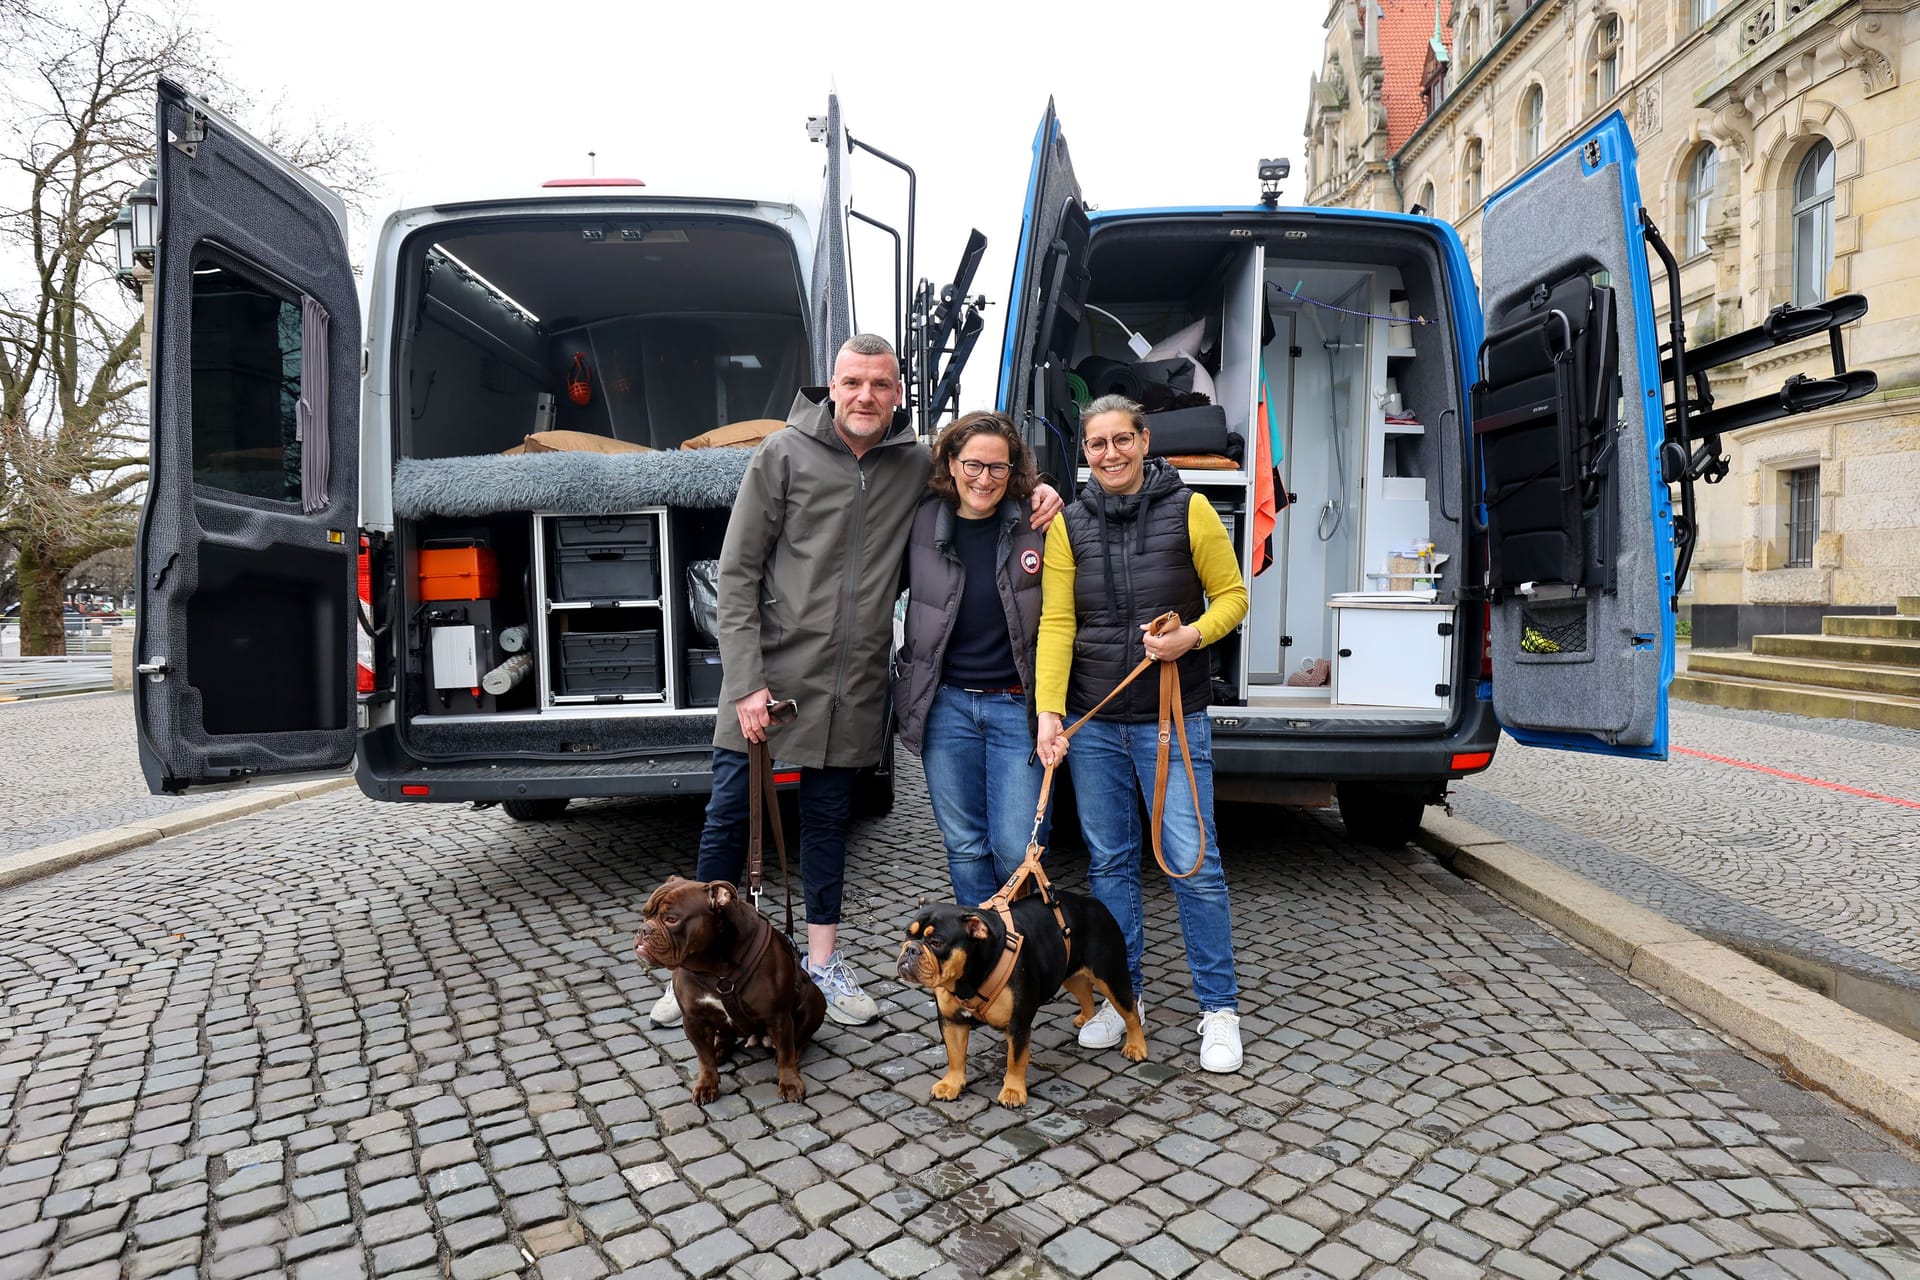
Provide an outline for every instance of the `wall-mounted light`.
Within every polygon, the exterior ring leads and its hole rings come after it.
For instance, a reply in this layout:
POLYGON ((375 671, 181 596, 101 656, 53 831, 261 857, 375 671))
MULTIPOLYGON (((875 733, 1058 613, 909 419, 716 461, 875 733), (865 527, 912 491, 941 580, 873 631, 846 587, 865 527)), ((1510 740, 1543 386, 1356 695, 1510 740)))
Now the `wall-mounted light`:
POLYGON ((131 215, 132 227, 131 253, 134 261, 151 270, 154 266, 158 234, 158 194, 157 169, 150 168, 149 175, 130 195, 127 205, 131 215))
POLYGON ((124 204, 111 224, 115 250, 116 278, 131 291, 138 294, 140 287, 134 276, 135 263, 134 248, 133 215, 129 206, 124 204))

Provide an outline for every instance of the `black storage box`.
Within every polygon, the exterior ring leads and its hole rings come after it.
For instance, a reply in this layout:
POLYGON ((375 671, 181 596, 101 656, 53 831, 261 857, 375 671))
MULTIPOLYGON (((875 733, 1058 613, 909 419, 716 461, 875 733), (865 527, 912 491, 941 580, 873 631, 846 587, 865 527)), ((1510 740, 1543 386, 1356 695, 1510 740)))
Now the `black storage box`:
POLYGON ((657 517, 652 515, 602 515, 598 516, 556 518, 552 522, 555 527, 557 540, 560 546, 605 545, 637 545, 653 549, 656 539, 657 517))
POLYGON ((1149 431, 1149 456, 1188 455, 1200 454, 1228 456, 1240 461, 1244 455, 1244 445, 1240 438, 1229 430, 1224 409, 1218 405, 1204 405, 1149 414, 1144 417, 1149 431))
POLYGON ((688 682, 685 703, 689 706, 718 706, 723 677, 719 651, 715 649, 688 649, 686 653, 688 682))
POLYGON ((664 690, 661 635, 657 629, 624 632, 571 632, 562 634, 557 693, 564 695, 659 695, 664 690))
POLYGON ((660 587, 657 548, 650 540, 643 543, 611 543, 559 546, 556 552, 554 598, 573 601, 621 601, 658 599, 660 587))

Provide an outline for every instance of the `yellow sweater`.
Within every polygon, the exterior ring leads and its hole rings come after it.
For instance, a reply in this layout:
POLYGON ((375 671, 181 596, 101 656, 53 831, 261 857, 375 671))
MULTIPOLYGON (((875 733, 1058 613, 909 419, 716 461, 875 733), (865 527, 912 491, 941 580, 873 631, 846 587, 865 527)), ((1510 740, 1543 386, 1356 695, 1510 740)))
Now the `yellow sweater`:
MULTIPOLYGON (((1043 606, 1036 652, 1036 712, 1064 714, 1076 626, 1074 595, 1076 567, 1065 518, 1056 519, 1048 529, 1043 572, 1043 606)), ((1209 646, 1234 631, 1248 612, 1248 594, 1239 570, 1237 556, 1217 511, 1202 495, 1192 493, 1187 520, 1194 565, 1209 605, 1200 617, 1191 621, 1201 635, 1200 647, 1209 646)))

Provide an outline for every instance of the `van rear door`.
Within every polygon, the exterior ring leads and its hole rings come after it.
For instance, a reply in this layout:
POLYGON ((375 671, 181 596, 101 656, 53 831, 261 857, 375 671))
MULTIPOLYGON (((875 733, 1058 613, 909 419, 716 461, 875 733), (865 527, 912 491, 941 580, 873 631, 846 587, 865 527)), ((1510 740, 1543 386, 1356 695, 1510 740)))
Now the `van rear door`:
POLYGON ((852 336, 852 309, 848 221, 849 192, 848 183, 849 144, 845 133, 837 95, 830 95, 826 115, 820 120, 827 152, 814 254, 811 266, 809 301, 809 325, 815 385, 827 385, 839 348, 852 336))
POLYGON ((1078 460, 1068 418, 1072 403, 1066 392, 1066 365, 1090 280, 1088 269, 1090 224, 1053 103, 1050 98, 1035 138, 1033 162, 1012 280, 996 406, 1016 422, 1041 457, 1041 469, 1061 476, 1072 476, 1078 460))
POLYGON ((136 548, 141 574, 136 643, 136 712, 142 768, 152 792, 178 792, 196 784, 340 767, 353 757, 358 499, 357 418, 361 323, 341 201, 184 90, 164 80, 159 85, 157 152, 160 196, 151 377, 151 472, 136 548))
POLYGON ((1474 390, 1473 438, 1490 561, 1493 705, 1500 722, 1516 739, 1533 745, 1665 759, 1675 634, 1673 514, 1658 460, 1664 425, 1660 362, 1633 142, 1617 112, 1488 200, 1483 215, 1482 295, 1485 327, 1474 390))

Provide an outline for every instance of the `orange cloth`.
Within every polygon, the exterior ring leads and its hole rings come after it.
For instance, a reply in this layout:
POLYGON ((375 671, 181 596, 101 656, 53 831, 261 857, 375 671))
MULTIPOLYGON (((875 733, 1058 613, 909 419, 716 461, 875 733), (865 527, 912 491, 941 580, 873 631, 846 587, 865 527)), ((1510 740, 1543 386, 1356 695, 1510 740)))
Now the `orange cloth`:
POLYGON ((1258 406, 1256 418, 1256 437, 1254 454, 1255 498, 1252 526, 1253 548, 1253 574, 1257 576, 1271 564, 1270 536, 1277 524, 1278 507, 1275 495, 1275 474, 1271 454, 1271 433, 1263 380, 1263 394, 1258 406))

